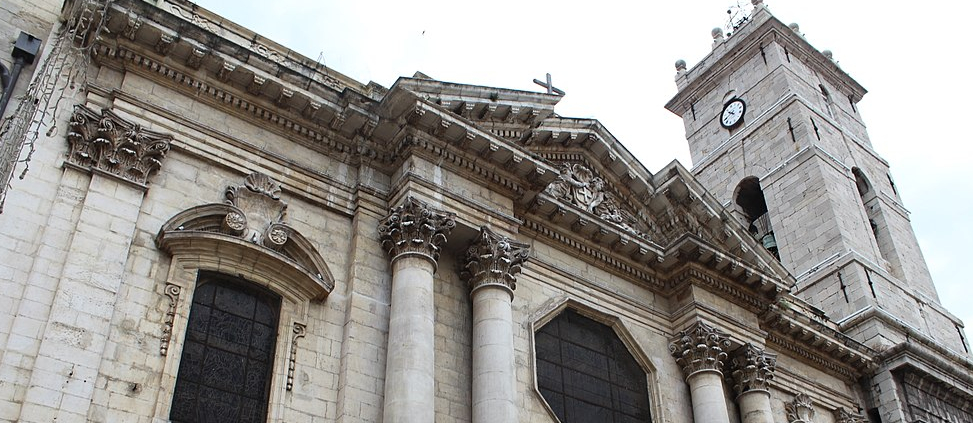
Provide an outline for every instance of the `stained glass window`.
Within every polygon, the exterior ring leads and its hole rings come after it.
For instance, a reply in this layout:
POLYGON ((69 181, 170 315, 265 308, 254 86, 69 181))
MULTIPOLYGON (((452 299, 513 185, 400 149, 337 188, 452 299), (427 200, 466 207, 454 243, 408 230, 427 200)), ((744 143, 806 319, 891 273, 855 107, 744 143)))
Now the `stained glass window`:
POLYGON ((604 422, 609 423, 651 422, 649 406, 646 374, 612 328, 597 322, 568 309, 545 325, 535 334, 538 384, 540 391, 561 423, 604 422))
POLYGON ((218 423, 223 422, 266 422, 271 373, 276 342, 280 297, 261 288, 241 280, 220 275, 205 274, 200 275, 193 299, 169 420, 176 422, 218 423))

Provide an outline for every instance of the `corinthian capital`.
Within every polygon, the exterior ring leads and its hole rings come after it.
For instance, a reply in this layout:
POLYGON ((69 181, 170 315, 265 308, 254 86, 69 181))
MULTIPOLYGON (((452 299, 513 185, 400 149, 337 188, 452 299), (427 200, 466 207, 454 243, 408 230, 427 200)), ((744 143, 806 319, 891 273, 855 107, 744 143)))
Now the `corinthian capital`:
POLYGON ((697 322, 694 326, 677 334, 669 344, 669 351, 683 369, 686 378, 699 371, 708 370, 722 371, 723 363, 727 356, 726 350, 730 347, 728 336, 717 329, 702 322, 697 322))
POLYGON ((516 275, 522 270, 522 264, 526 262, 529 256, 529 245, 514 241, 507 237, 496 234, 487 227, 482 226, 478 237, 471 244, 467 251, 464 263, 464 277, 468 280, 472 292, 486 285, 499 285, 507 288, 512 293, 516 288, 516 275))
POLYGON ((426 257, 435 264, 439 257, 441 246, 446 240, 447 236, 455 225, 454 214, 436 210, 409 195, 402 204, 390 210, 389 215, 380 222, 379 229, 382 245, 393 261, 401 256, 412 255, 426 257))
POLYGON ((768 390, 768 382, 773 378, 776 362, 776 355, 760 349, 749 343, 747 343, 736 351, 732 359, 732 376, 736 393, 739 395, 752 390, 768 390))
POLYGON ((69 146, 68 161, 81 167, 97 169, 118 177, 144 185, 150 176, 159 170, 172 142, 172 136, 145 129, 141 125, 127 121, 109 109, 104 109, 99 113, 82 105, 76 105, 69 122, 69 131, 67 135, 69 146))

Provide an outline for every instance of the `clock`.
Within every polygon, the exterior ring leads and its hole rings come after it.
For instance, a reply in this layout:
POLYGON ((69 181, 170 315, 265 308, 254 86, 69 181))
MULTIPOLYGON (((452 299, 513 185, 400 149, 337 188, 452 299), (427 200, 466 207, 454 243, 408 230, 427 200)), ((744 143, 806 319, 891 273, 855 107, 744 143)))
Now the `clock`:
POLYGON ((723 108, 720 118, 720 122, 723 127, 728 129, 732 129, 738 126, 743 122, 743 118, 746 110, 746 104, 741 98, 735 98, 726 103, 723 108))

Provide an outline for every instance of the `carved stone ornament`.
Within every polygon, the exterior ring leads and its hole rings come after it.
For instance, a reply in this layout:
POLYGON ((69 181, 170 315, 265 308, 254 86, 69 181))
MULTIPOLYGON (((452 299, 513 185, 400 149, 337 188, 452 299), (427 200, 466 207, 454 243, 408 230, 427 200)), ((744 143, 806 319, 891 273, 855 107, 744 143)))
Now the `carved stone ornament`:
POLYGON ((467 279, 472 292, 485 285, 500 285, 508 288, 512 293, 516 288, 516 275, 521 272, 522 266, 529 258, 530 250, 527 244, 514 241, 509 238, 496 234, 487 227, 482 226, 478 237, 471 244, 467 251, 464 263, 463 277, 467 279))
POLYGON ((69 146, 68 161, 79 166, 97 169, 143 185, 152 174, 159 170, 172 141, 172 136, 144 129, 139 125, 126 121, 109 109, 105 109, 98 113, 82 105, 76 105, 69 122, 69 131, 67 135, 69 146))
POLYGON ((181 293, 181 289, 179 286, 172 284, 165 284, 164 292, 168 300, 168 304, 166 313, 164 317, 163 326, 163 333, 160 342, 160 355, 164 356, 167 355, 171 339, 174 320, 179 297, 181 293))
POLYGON ((296 294, 314 300, 324 300, 334 287, 334 280, 323 257, 317 252, 315 245, 294 228, 285 223, 287 204, 280 199, 281 185, 263 173, 252 173, 246 177, 242 185, 230 186, 224 190, 224 202, 204 204, 187 209, 170 218, 161 228, 156 238, 156 244, 162 250, 187 260, 201 260, 208 269, 232 274, 255 273, 271 276, 280 283, 290 284, 296 294))
POLYGON ((286 214, 287 204, 280 199, 280 184, 264 174, 255 172, 247 176, 242 186, 228 186, 225 191, 225 202, 237 208, 240 212, 232 211, 227 214, 223 221, 223 228, 226 233, 239 236, 251 242, 257 243, 278 251, 282 249, 292 231, 282 222, 286 214))
POLYGON ((815 412, 813 408, 813 403, 808 395, 802 393, 796 395, 794 399, 790 402, 785 403, 785 410, 788 423, 813 423, 815 412))
POLYGON ((679 333, 669 344, 669 350, 671 354, 682 368, 687 378, 697 372, 707 370, 722 372, 722 367, 727 356, 726 352, 730 345, 727 335, 718 329, 698 321, 693 327, 679 333))
POLYGON ((290 350, 290 355, 288 363, 288 367, 286 385, 286 390, 290 392, 293 388, 294 382, 294 377, 296 366, 296 357, 298 342, 298 340, 306 336, 306 325, 301 323, 295 322, 293 328, 290 350))
POLYGON ((835 420, 835 423, 868 423, 860 414, 848 412, 845 408, 842 407, 837 409, 833 412, 835 420))
POLYGON ((580 164, 563 163, 558 177, 546 187, 545 192, 560 200, 576 206, 622 228, 624 230, 633 234, 642 235, 635 227, 636 223, 632 218, 623 214, 612 194, 606 189, 604 180, 596 175, 588 168, 580 164))
POLYGON ((776 364, 776 355, 762 350, 749 343, 747 343, 736 351, 732 359, 732 376, 735 392, 739 395, 752 390, 769 390, 769 381, 773 378, 776 364))
POLYGON ((419 255, 429 258, 435 264, 438 260, 442 245, 451 231, 455 226, 455 217, 453 213, 441 212, 430 207, 419 200, 409 196, 401 205, 391 209, 388 216, 381 221, 378 228, 383 247, 393 260, 404 255, 419 255))

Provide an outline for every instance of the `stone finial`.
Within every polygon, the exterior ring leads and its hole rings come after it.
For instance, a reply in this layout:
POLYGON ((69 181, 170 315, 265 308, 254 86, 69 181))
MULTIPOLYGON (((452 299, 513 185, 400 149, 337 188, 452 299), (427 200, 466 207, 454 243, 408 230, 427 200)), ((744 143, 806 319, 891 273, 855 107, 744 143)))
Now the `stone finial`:
POLYGON ((813 423, 813 420, 815 413, 811 399, 807 394, 800 393, 790 402, 785 403, 785 410, 788 423, 813 423))
POLYGON ((711 35, 714 40, 714 42, 719 42, 724 40, 724 34, 723 29, 719 27, 716 27, 711 30, 711 35))
POLYGON ((679 72, 685 72, 687 69, 687 64, 685 60, 680 59, 675 62, 675 67, 678 73, 679 72))
POLYGON ((521 270, 523 264, 527 261, 530 251, 527 244, 514 241, 504 236, 496 234, 484 225, 480 230, 480 233, 468 248, 464 262, 463 276, 468 280, 472 292, 486 285, 498 285, 508 288, 512 293, 516 288, 516 276, 521 270))
POLYGON ((763 0, 751 0, 752 5, 756 8, 762 7, 765 6, 763 0))
POLYGON ((172 136, 144 129, 141 125, 129 122, 107 108, 98 113, 82 105, 76 105, 69 122, 69 131, 67 135, 69 146, 68 161, 76 165, 96 169, 142 185, 146 184, 149 177, 160 169, 172 141, 172 136))
POLYGON ((769 386, 769 380, 773 379, 776 362, 776 355, 771 353, 766 352, 749 343, 737 349, 731 361, 732 365, 732 376, 736 393, 739 395, 752 390, 768 390, 769 386))
POLYGON ((803 36, 803 34, 800 29, 800 27, 798 23, 792 23, 787 26, 796 33, 801 36, 803 36))
POLYGON ((416 255, 428 258, 435 264, 438 260, 442 245, 451 231, 455 226, 455 214, 435 210, 419 200, 410 196, 405 199, 403 204, 391 209, 388 216, 381 221, 378 228, 382 245, 393 261, 402 256, 411 255, 416 255))
POLYGON ((832 61, 834 61, 833 55, 832 51, 828 50, 823 50, 822 53, 826 58, 832 61))
POLYGON ((695 325, 677 334, 669 344, 669 351, 683 369, 686 378, 697 372, 705 370, 711 370, 722 372, 723 363, 727 356, 726 350, 730 347, 728 336, 718 329, 699 321, 695 325))
POLYGON ((865 419, 861 415, 856 413, 852 413, 848 411, 845 408, 841 407, 833 411, 835 423, 867 423, 865 419))

